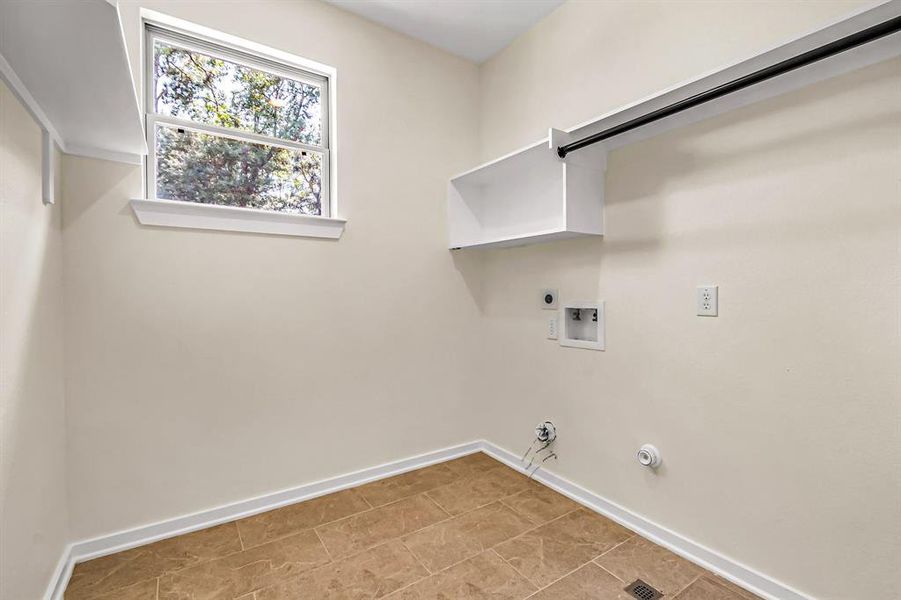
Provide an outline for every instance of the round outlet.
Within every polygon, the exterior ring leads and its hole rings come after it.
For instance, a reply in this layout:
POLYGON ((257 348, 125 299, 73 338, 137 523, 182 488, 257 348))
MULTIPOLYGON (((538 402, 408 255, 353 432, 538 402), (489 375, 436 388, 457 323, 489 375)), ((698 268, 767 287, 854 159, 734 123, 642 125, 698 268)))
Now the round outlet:
POLYGON ((659 452, 656 447, 650 444, 645 444, 638 451, 637 456, 639 463, 643 466, 651 468, 658 468, 662 461, 659 452))

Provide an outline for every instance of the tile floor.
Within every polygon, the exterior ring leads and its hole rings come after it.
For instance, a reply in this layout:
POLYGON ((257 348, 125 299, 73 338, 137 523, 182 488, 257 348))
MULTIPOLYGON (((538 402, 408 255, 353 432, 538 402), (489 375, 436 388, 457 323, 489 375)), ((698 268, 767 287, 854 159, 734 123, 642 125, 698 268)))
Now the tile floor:
POLYGON ((677 600, 750 600, 757 598, 495 461, 480 453, 247 518, 76 565, 65 596, 66 600, 344 600, 384 598, 388 600, 490 599, 495 600, 632 600, 622 589, 638 577, 677 600))

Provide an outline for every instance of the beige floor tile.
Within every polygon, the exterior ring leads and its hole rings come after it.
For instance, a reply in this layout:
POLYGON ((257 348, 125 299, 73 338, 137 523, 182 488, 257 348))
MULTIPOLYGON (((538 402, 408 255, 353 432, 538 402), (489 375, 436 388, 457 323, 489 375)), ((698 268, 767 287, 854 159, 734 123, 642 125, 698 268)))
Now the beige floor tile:
POLYGON ((761 600, 760 597, 712 573, 705 571, 704 577, 710 580, 716 584, 726 589, 742 598, 744 600, 761 600))
POLYGON ((349 489, 263 513, 237 521, 237 526, 246 549, 309 529, 371 509, 356 489, 349 489))
POLYGON ((430 571, 434 573, 475 555, 534 527, 532 522, 503 504, 497 502, 427 528, 404 538, 404 543, 425 565, 430 571))
POLYGON ((533 481, 525 491, 503 500, 505 504, 529 518, 538 525, 548 522, 576 509, 581 508, 579 504, 552 490, 543 485, 533 481))
POLYGON ((461 478, 483 473, 489 470, 501 467, 509 469, 506 465, 494 459, 482 452, 477 452, 453 460, 442 463, 453 471, 461 478))
POLYGON ((453 599, 482 600, 522 600, 537 589, 527 581, 492 551, 487 551, 419 582, 387 597, 391 600, 449 600, 453 599))
POLYGON ((529 482, 527 477, 507 467, 489 469, 428 492, 427 495, 433 499, 451 514, 460 514, 522 491, 528 488, 529 482))
POLYGON ((676 597, 679 600, 760 600, 758 596, 738 587, 731 583, 713 575, 709 574, 705 574, 690 585, 676 597))
POLYGON ((232 600, 238 597, 278 583, 329 562, 329 557, 313 530, 307 530, 298 534, 204 563, 189 568, 160 578, 159 600, 232 600))
POLYGON ((426 577, 430 574, 398 539, 320 568, 272 587, 257 592, 256 600, 360 600, 377 599, 426 577))
POLYGON ((705 575, 699 578, 682 592, 676 596, 677 600, 752 600, 759 599, 759 597, 717 577, 705 575))
POLYGON ((319 527, 316 530, 334 559, 367 549, 385 542, 414 532, 448 518, 448 514, 430 499, 423 495, 419 495, 390 504, 332 523, 319 527))
POLYGON ((528 600, 635 600, 632 596, 624 591, 625 584, 621 581, 595 564, 588 563, 532 596, 528 600))
POLYGON ((186 568, 206 560, 224 556, 242 550, 235 523, 218 526, 186 534, 76 565, 66 591, 66 600, 81 600, 112 591, 171 572, 186 568))
POLYGON ((672 596, 681 591, 702 573, 702 569, 667 550, 639 536, 636 536, 606 553, 594 561, 626 583, 630 583, 637 579, 641 579, 666 595, 672 596))
POLYGON ((541 587, 545 586, 631 537, 632 533, 610 520, 584 509, 579 509, 496 547, 497 552, 532 582, 541 587))
POLYGON ((66 600, 76 597, 81 598, 90 598, 90 600, 156 600, 157 596, 158 578, 154 578, 98 595, 84 596, 71 596, 67 590, 65 596, 66 600))
POLYGON ((365 499, 374 507, 381 506, 400 499, 419 494, 450 483, 460 478, 457 471, 449 467, 446 463, 442 463, 375 482, 356 488, 365 499))

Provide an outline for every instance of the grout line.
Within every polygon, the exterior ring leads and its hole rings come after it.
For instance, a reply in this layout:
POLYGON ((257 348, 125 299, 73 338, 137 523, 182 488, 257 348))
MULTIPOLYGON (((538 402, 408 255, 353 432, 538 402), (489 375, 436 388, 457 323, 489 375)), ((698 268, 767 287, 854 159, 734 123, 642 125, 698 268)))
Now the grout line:
POLYGON ((675 600, 677 600, 679 596, 695 583, 703 577, 703 572, 693 579, 683 588, 677 592, 673 596, 675 600))
MULTIPOLYGON (((249 547, 244 543, 243 538, 240 532, 240 528, 237 523, 243 520, 253 518, 260 515, 273 514, 283 510, 330 496, 331 494, 326 495, 284 506, 250 516, 241 518, 221 524, 221 525, 234 524, 238 530, 238 536, 242 547, 241 551, 258 548, 267 544, 283 540, 292 536, 300 534, 306 531, 311 530, 362 514, 366 512, 370 512, 373 508, 366 509, 346 515, 337 519, 323 522, 311 527, 307 527, 299 529, 267 539, 261 543, 249 547)), ((361 499, 368 505, 368 501, 360 495, 361 499)), ((214 560, 221 557, 206 560, 214 560)), ((347 488, 351 490, 357 488, 347 488)), ((222 556, 228 556, 234 553, 222 556)), ((201 529, 200 532, 206 529, 201 529)), ((200 562, 207 562, 205 560, 200 562)))
POLYGON ((453 515, 439 503, 435 499, 428 495, 428 491, 421 494, 424 498, 430 501, 436 506, 450 518, 452 518, 456 515, 453 515))
POLYGON ((571 575, 587 565, 592 564, 592 560, 582 564, 568 572, 544 586, 536 586, 538 590, 526 598, 529 598, 542 591, 547 589, 563 579, 571 575))
MULTIPOLYGON (((331 521, 320 523, 314 526, 313 529, 316 529, 330 525, 356 517, 379 510, 410 499, 416 496, 412 496, 390 502, 379 506, 353 513, 331 521)), ((353 487, 348 489, 354 489, 353 487)))
MULTIPOLYGON (((479 509, 494 503, 499 502, 505 499, 513 497, 525 492, 529 490, 523 489, 510 494, 498 497, 472 508, 463 511, 458 514, 450 516, 460 516, 479 509)), ((436 488, 423 493, 423 495, 429 496, 427 497, 437 504, 444 510, 450 514, 448 510, 437 500, 430 495, 433 491, 442 488, 436 488)), ((507 506, 522 516, 526 516, 520 513, 511 507, 507 506)), ((493 469, 497 469, 499 467, 493 467, 493 469)), ((509 467, 504 466, 504 467, 509 469, 509 467)), ((440 487, 446 487, 445 485, 440 487)), ((452 485, 451 483, 447 485, 452 485)), ((528 519, 531 521, 533 519, 528 519)))
MULTIPOLYGON (((370 484, 363 484, 363 486, 358 486, 354 488, 350 488, 348 489, 356 490, 357 494, 370 509, 376 508, 374 504, 366 497, 364 493, 360 492, 359 489, 364 486, 370 484)), ((370 483, 376 483, 375 481, 370 483)), ((385 481, 384 479, 380 481, 385 481)))
MULTIPOLYGON (((401 538, 392 538, 395 539, 401 539, 438 526, 463 517, 464 516, 485 508, 494 504, 501 504, 526 519, 530 523, 534 524, 533 520, 519 513, 512 508, 501 502, 501 500, 494 500, 490 502, 479 506, 470 510, 461 513, 457 515, 450 515, 449 518, 436 522, 420 529, 403 535, 401 538)), ((546 523, 535 525, 517 535, 506 539, 480 551, 473 555, 469 556, 441 569, 436 572, 441 572, 477 556, 482 553, 491 550, 500 545, 532 531, 546 524, 551 522, 550 520, 546 523)), ((573 512, 579 508, 570 511, 568 512, 573 512)), ((427 496, 427 492, 422 494, 427 496)), ((430 496, 429 499, 435 501, 430 496)), ((431 572, 426 566, 427 571, 431 572)), ((514 494, 510 496, 517 495, 518 494, 514 494)))
POLYGON ((497 551, 494 546, 489 550, 494 553, 503 563, 508 565, 511 569, 525 580, 536 588, 536 591, 532 593, 536 593, 542 588, 524 574, 511 563, 501 555, 497 551))
POLYGON ((540 528, 550 524, 567 516, 582 509, 584 507, 579 507, 568 512, 542 524, 538 525, 506 540, 501 543, 506 543, 515 540, 519 538, 535 531, 540 528))
MULTIPOLYGON (((406 534, 400 538, 401 542, 409 549, 403 541, 403 537, 408 537, 415 534, 450 522, 489 506, 500 503, 500 501, 494 501, 494 502, 484 505, 476 509, 474 509, 435 523, 419 530, 406 534)), ((494 544, 475 553, 451 564, 433 573, 427 566, 423 565, 431 574, 439 573, 468 560, 469 560, 485 552, 492 551, 498 546, 521 535, 519 534, 516 536, 511 537, 494 544)), ((523 532, 523 534, 534 529, 534 527, 523 532)), ((505 562, 508 562, 503 557, 499 557, 505 562)), ((525 579, 531 583, 525 576, 520 573, 525 579)), ((533 522, 531 520, 527 519, 529 522, 533 522)), ((411 549, 411 553, 415 555, 411 549)))
POLYGON ((493 548, 488 548, 490 549, 485 549, 475 554, 462 559, 455 562, 433 573, 433 575, 442 573, 462 563, 472 559, 486 552, 489 552, 493 550, 493 548))
POLYGON ((614 574, 610 571, 598 563, 597 563, 595 558, 594 564, 596 565, 603 570, 622 583, 627 583, 621 579, 614 574))
POLYGON ((425 570, 429 575, 433 574, 431 570, 422 560, 417 554, 410 549, 405 542, 403 538, 399 538, 400 543, 414 558, 425 570))
MULTIPOLYGON (((346 520, 405 501, 419 496, 423 496, 434 504, 448 516, 446 518, 416 530, 405 533, 401 536, 387 539, 352 554, 351 555, 371 549, 386 542, 403 537, 446 522, 494 503, 500 499, 495 499, 458 514, 453 514, 429 494, 434 491, 449 486, 464 480, 478 477, 495 470, 502 468, 517 472, 504 464, 499 464, 479 473, 464 475, 447 484, 416 494, 395 500, 388 503, 349 515, 333 521, 318 524, 313 529, 318 534, 318 529, 331 524, 346 520)), ((528 490, 524 489, 502 497, 510 497, 528 490)), ((360 495, 367 504, 371 504, 361 493, 360 495)), ((417 471, 408 471, 412 473, 417 471)), ((347 558, 343 556, 339 558, 347 558)))
MULTIPOLYGON (((245 551, 245 546, 237 524, 238 520, 234 520, 213 527, 218 527, 228 525, 234 525, 241 549, 218 556, 209 557, 182 567, 164 571, 160 576, 167 574, 176 573, 186 569, 238 554, 245 551)), ((290 534, 269 540, 251 548, 256 548, 297 534, 302 532, 298 531, 290 534)), ((213 528, 205 528, 207 529, 196 530, 199 532, 208 530, 213 528)), ((177 539, 183 536, 176 536, 168 539, 177 539)), ((182 535, 189 535, 197 532, 190 532, 182 535)))
POLYGON ((629 537, 621 542, 616 544, 604 552, 597 556, 593 558, 590 562, 591 562, 618 580, 624 583, 627 583, 602 565, 599 561, 600 559, 619 547, 633 539, 638 535, 634 534, 629 537))
MULTIPOLYGON (((449 510, 446 509, 440 502, 430 495, 433 491, 442 488, 435 488, 435 490, 430 490, 423 493, 423 495, 430 499, 433 502, 439 506, 445 513, 450 514, 449 510)), ((441 486, 444 487, 446 486, 441 486)))
MULTIPOLYGON (((428 488, 413 492, 377 506, 369 501, 362 493, 360 494, 367 503, 373 508, 377 508, 401 500, 420 495, 428 494, 429 492, 452 485, 466 479, 482 474, 483 472, 460 475, 451 470, 453 476, 452 480, 445 483, 438 484, 428 488)), ((447 464, 464 457, 456 458, 436 463, 384 479, 368 483, 358 487, 366 486, 392 480, 413 474, 430 468, 447 464)), ((492 466, 490 470, 498 467, 492 466)), ((507 466, 500 463, 500 466, 507 466)), ((353 490, 358 488, 349 488, 353 490)))
MULTIPOLYGON (((498 461, 498 465, 493 465, 485 470, 460 476, 453 481, 443 485, 438 486, 422 493, 428 495, 434 501, 440 505, 440 503, 429 495, 433 492, 459 483, 459 482, 471 479, 477 479, 482 477, 489 473, 501 468, 509 470, 519 474, 517 471, 498 461)), ((520 490, 519 493, 526 490, 520 490)), ((496 501, 497 499, 491 501, 496 501)))
POLYGON ((616 549, 617 548, 635 538, 638 534, 633 534, 624 540, 618 543, 613 546, 592 559, 595 561, 616 549))
POLYGON ((242 551, 246 550, 245 544, 244 544, 243 540, 243 536, 241 535, 240 528, 238 525, 237 521, 234 521, 237 532, 238 537, 241 547, 242 551))
POLYGON ((312 530, 314 534, 317 538, 322 546, 325 550, 330 562, 332 563, 336 561, 335 560, 325 543, 320 534, 314 527, 312 530))
POLYGON ((540 521, 535 517, 530 516, 512 506, 505 501, 527 492, 528 490, 523 491, 512 495, 506 496, 498 500, 499 503, 506 507, 514 513, 539 527, 554 520, 554 519, 547 521, 540 521))
POLYGON ((449 517, 436 522, 417 530, 404 534, 396 539, 402 539, 413 535, 422 532, 432 529, 440 525, 448 523, 468 513, 463 513, 463 514, 454 516, 454 515, 449 516, 449 517))
MULTIPOLYGON (((103 593, 110 594, 123 590, 126 588, 134 586, 153 580, 156 582, 156 596, 158 599, 161 578, 166 575, 178 572, 183 569, 179 569, 178 571, 166 571, 156 576, 143 578, 117 586, 103 593)), ((120 572, 124 569, 127 569, 129 565, 117 568, 103 576, 99 581, 104 581, 113 574, 120 572)), ((191 565, 183 568, 187 569, 195 565, 191 565)), ((68 590, 68 583, 64 592, 68 590)), ((94 597, 91 593, 90 598, 94 597)))
MULTIPOLYGON (((633 538, 636 534, 633 534, 623 541, 618 543, 599 555, 581 564, 577 567, 569 572, 551 582, 545 586, 537 586, 539 587, 538 591, 544 590, 564 578, 570 575, 576 571, 589 564, 594 564, 601 568, 605 571, 609 572, 596 562, 597 559, 633 538)), ((525 532, 507 541, 515 540, 519 537, 555 521, 563 518, 566 516, 584 508, 581 506, 560 516, 550 521, 531 530, 525 532)), ((512 564, 510 566, 519 573, 512 564)), ((534 584, 534 583, 526 577, 527 580, 534 584)), ((504 560, 509 564, 509 561, 504 560)), ((519 574, 525 577, 522 573, 519 574)), ((616 579, 620 580, 617 576, 616 579)))
POLYGON ((402 591, 411 588, 421 582, 434 576, 430 575, 414 582, 408 584, 391 592, 389 595, 391 597, 397 596, 402 591))
MULTIPOLYGON (((516 511, 502 502, 502 499, 512 497, 525 492, 529 490, 520 490, 520 491, 504 496, 455 515, 449 515, 449 518, 437 522, 415 531, 395 539, 400 539, 428 529, 433 528, 464 516, 496 503, 502 504, 519 515, 524 517, 528 521, 534 524, 534 521, 516 511)), ((581 505, 576 508, 550 521, 536 525, 512 537, 502 541, 473 555, 455 562, 433 573, 426 566, 426 570, 433 574, 440 573, 475 557, 485 552, 494 551, 502 561, 509 565, 507 561, 496 552, 495 548, 500 545, 517 538, 543 526, 551 522, 564 517, 569 514, 583 508, 581 505)), ((429 496, 429 492, 424 492, 420 495, 426 496, 436 504, 443 510, 447 511, 433 498, 429 496)), ((512 569, 534 586, 535 584, 512 566, 512 569)))
MULTIPOLYGON (((456 516, 448 515, 448 517, 435 522, 415 530, 403 533, 400 535, 380 540, 373 544, 347 554, 338 556, 334 561, 342 560, 380 546, 391 541, 398 540, 406 536, 411 535, 438 524, 452 520, 456 516)), ((425 497, 425 493, 396 501, 380 507, 343 518, 331 523, 333 523, 371 512, 388 506, 392 504, 396 504, 416 497, 420 495, 425 497)), ((319 536, 319 528, 330 524, 323 524, 313 528, 314 532, 319 536)), ((439 510, 446 513, 447 512, 438 505, 439 510)))

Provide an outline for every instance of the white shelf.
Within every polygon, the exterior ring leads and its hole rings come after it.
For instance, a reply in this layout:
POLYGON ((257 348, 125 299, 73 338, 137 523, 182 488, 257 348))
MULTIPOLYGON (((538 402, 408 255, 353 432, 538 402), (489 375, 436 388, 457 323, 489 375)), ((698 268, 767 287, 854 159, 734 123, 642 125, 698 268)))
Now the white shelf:
POLYGON ((121 24, 116 6, 105 0, 62 0, 54 2, 0 2, 0 75, 62 151, 66 153, 138 164, 147 150, 139 107, 126 51, 121 24))
POLYGON ((450 180, 448 191, 449 248, 489 247, 521 245, 575 237, 604 235, 603 203, 606 155, 610 150, 841 74, 901 55, 901 34, 896 33, 740 91, 571 153, 564 159, 557 158, 557 146, 610 128, 784 60, 901 15, 901 0, 892 0, 860 11, 807 34, 622 107, 563 132, 552 130, 548 138, 459 175, 450 180))
POLYGON ((603 150, 587 149, 582 155, 560 160, 553 150, 567 135, 556 131, 545 140, 451 179, 448 191, 448 213, 451 248, 519 245, 566 238, 603 235, 603 189, 605 154, 603 150))

